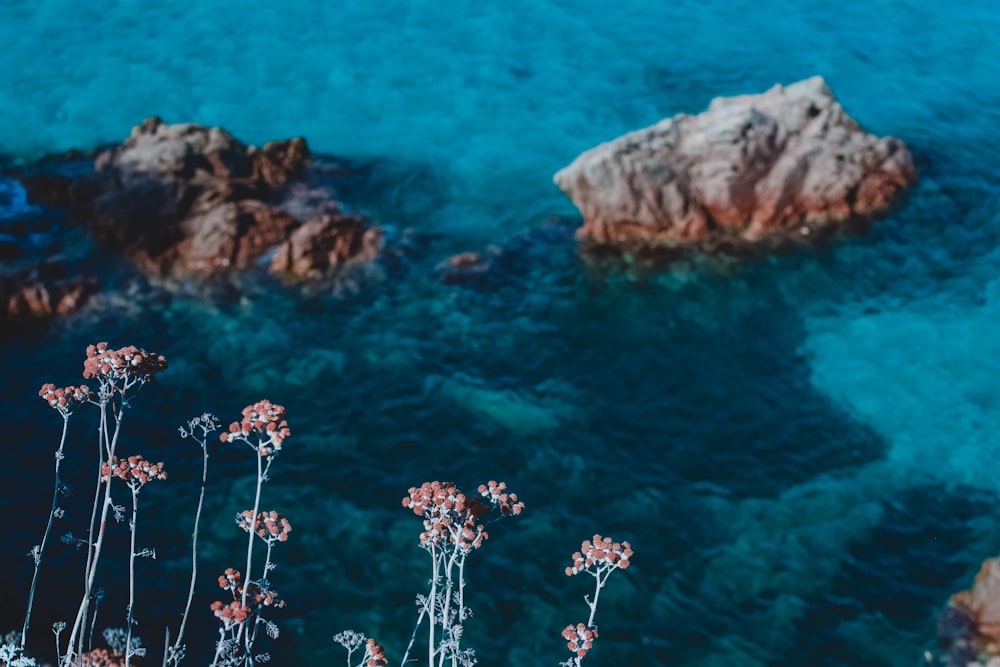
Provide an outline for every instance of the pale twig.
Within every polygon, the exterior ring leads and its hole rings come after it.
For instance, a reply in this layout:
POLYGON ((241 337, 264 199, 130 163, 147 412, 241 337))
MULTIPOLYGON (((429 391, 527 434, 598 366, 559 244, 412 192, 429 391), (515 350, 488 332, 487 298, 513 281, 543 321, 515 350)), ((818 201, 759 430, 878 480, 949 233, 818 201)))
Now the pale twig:
POLYGON ((67 435, 69 419, 69 413, 64 413, 63 418, 63 425, 60 443, 55 455, 55 483, 50 510, 46 527, 40 544, 32 553, 34 560, 34 571, 30 587, 26 613, 22 632, 20 646, 24 649, 29 628, 31 615, 43 553, 58 509, 58 498, 62 488, 62 483, 60 477, 60 466, 64 456, 63 451, 67 435))

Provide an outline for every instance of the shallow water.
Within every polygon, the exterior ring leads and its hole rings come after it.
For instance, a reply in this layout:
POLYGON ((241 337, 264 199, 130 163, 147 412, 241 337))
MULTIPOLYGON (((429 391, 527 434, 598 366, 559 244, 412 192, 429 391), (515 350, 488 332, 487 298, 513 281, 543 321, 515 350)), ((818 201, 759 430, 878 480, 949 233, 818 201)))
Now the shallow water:
MULTIPOLYGON (((172 429, 205 409, 228 421, 261 396, 286 405, 294 432, 265 489, 265 504, 286 514, 296 528, 272 577, 290 606, 274 615, 284 631, 272 648, 276 664, 315 664, 341 658, 329 636, 349 626, 377 637, 397 659, 413 625, 412 595, 426 583, 416 519, 398 507, 409 485, 446 478, 469 488, 488 478, 505 478, 529 504, 524 517, 497 525, 470 569, 473 610, 467 636, 485 665, 555 664, 566 657, 559 629, 585 619, 585 582, 561 575, 571 553, 595 531, 633 542, 635 563, 601 594, 598 641, 586 664, 911 665, 932 645, 935 614, 998 545, 996 458, 997 292, 1000 160, 989 140, 1000 123, 1000 14, 990 2, 968 2, 958 11, 914 2, 796 3, 705 2, 694 4, 523 2, 458 7, 424 2, 109 4, 101 7, 39 0, 1 5, 0 153, 10 162, 120 140, 145 116, 222 125, 250 143, 303 134, 317 152, 340 155, 358 168, 342 188, 348 206, 367 212, 397 240, 417 231, 406 257, 358 280, 356 289, 308 298, 274 286, 256 285, 231 303, 137 294, 127 268, 92 257, 121 296, 104 296, 82 314, 42 333, 13 331, 0 352, 10 460, 0 473, 8 530, 2 561, 13 574, 0 590, 2 629, 18 627, 31 564, 21 557, 41 534, 59 421, 33 394, 42 382, 77 383, 85 345, 99 339, 165 353, 172 366, 139 400, 123 443, 166 461, 172 478, 150 490, 144 540, 158 547, 158 560, 145 562, 137 629, 153 646, 177 616, 198 453, 172 429), (653 277, 595 270, 576 257, 568 229, 545 221, 575 213, 550 176, 585 148, 677 112, 699 112, 714 95, 752 92, 821 73, 846 107, 869 131, 902 137, 915 152, 921 179, 903 208, 864 239, 733 269, 687 262, 653 277), (444 256, 494 243, 514 249, 497 280, 481 292, 438 283, 432 269, 444 256)), ((208 651, 212 578, 239 559, 240 537, 230 517, 250 503, 252 460, 222 447, 214 456, 196 650, 208 651)), ((44 643, 49 621, 66 616, 66 588, 75 596, 77 554, 56 548, 35 625, 44 643)), ((82 418, 73 430, 74 495, 68 502, 67 529, 80 530, 88 490, 91 423, 82 418)), ((30 210, 10 182, 0 184, 0 227, 28 220, 57 240, 66 232, 54 214, 30 210)), ((109 601, 123 582, 108 569, 109 601)), ((115 600, 105 609, 109 624, 125 606, 115 600)), ((66 254, 85 253, 67 234, 66 254)))

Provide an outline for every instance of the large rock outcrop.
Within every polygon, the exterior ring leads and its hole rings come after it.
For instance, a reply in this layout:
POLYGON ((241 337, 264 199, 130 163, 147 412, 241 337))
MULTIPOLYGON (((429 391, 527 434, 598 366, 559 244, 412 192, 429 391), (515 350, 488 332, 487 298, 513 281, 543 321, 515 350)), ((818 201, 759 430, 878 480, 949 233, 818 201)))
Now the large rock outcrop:
POLYGON ((654 246, 699 246, 708 250, 809 241, 827 231, 850 227, 887 211, 916 177, 911 155, 901 140, 870 136, 844 110, 821 77, 816 77, 785 87, 779 85, 762 94, 715 99, 707 111, 695 116, 682 114, 591 149, 555 175, 555 182, 581 211, 586 222, 577 235, 586 242, 631 247, 654 246))
POLYGON ((368 245, 356 243, 359 228, 367 232, 365 219, 343 213, 331 191, 315 188, 323 193, 306 211, 299 202, 288 203, 289 184, 308 181, 309 149, 302 138, 266 143, 261 149, 245 145, 224 130, 191 124, 166 124, 156 117, 137 125, 122 144, 96 154, 92 173, 69 175, 44 171, 19 175, 33 202, 65 206, 101 240, 123 251, 147 274, 164 277, 200 277, 226 274, 254 266, 277 248, 287 256, 288 246, 326 249, 326 253, 301 253, 296 262, 273 262, 272 270, 292 279, 308 279, 354 259, 372 259, 375 231, 368 245), (341 224, 327 224, 333 218, 341 224))

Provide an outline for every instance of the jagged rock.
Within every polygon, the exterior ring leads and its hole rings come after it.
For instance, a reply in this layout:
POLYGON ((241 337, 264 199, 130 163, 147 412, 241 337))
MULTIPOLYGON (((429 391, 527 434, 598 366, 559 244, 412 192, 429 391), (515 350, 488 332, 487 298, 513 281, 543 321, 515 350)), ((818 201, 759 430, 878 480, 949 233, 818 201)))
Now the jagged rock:
POLYGON ((355 257, 374 258, 380 232, 366 228, 363 218, 343 215, 329 190, 315 189, 326 197, 309 215, 329 215, 326 225, 296 218, 302 207, 300 201, 283 206, 289 183, 305 180, 310 154, 303 138, 267 143, 261 148, 248 147, 224 130, 191 124, 168 125, 155 117, 138 124, 122 144, 97 153, 92 172, 72 177, 42 171, 19 176, 33 200, 67 206, 102 241, 124 251, 146 273, 160 277, 195 277, 221 275, 254 266, 272 251, 296 257, 286 271, 310 277, 355 257))
POLYGON ((4 168, 3 174, 18 181, 33 204, 51 207, 70 208, 74 206, 72 188, 74 181, 74 175, 79 175, 81 166, 85 172, 90 172, 96 152, 88 153, 73 149, 60 153, 46 155, 31 164, 4 168))
MULTIPOLYGON (((938 632, 940 642, 949 647, 951 653, 960 653, 964 656, 974 652, 995 658, 1000 656, 1000 559, 990 558, 983 563, 971 589, 962 591, 953 595, 947 608, 939 621, 938 632)), ((953 659, 950 664, 966 664, 953 659)))
POLYGON ((60 264, 46 264, 7 277, 0 281, 0 301, 3 305, 3 316, 0 321, 3 327, 10 328, 18 324, 35 322, 48 319, 54 316, 64 316, 76 311, 101 286, 97 280, 89 277, 69 276, 66 267, 60 264))
POLYGON ((266 194, 271 183, 303 169, 308 152, 303 139, 295 139, 285 142, 272 142, 263 150, 250 149, 221 128, 211 128, 189 123, 168 125, 158 118, 149 118, 133 129, 130 135, 121 145, 100 153, 95 160, 95 170, 99 172, 112 172, 124 187, 153 178, 188 181, 194 179, 200 170, 208 179, 217 179, 223 182, 242 182, 258 194, 266 194))
POLYGON ((303 279, 325 275, 332 269, 353 260, 373 260, 382 246, 382 231, 375 229, 366 229, 363 220, 355 216, 341 215, 324 215, 308 221, 296 229, 287 240, 277 247, 271 263, 271 271, 292 278, 303 279))
POLYGON ((272 188, 282 187, 290 177, 300 173, 309 158, 309 152, 305 140, 301 138, 296 138, 288 141, 268 142, 258 152, 251 147, 251 157, 254 161, 255 175, 265 182, 272 188))
POLYGON ((785 87, 777 86, 763 94, 714 99, 708 110, 696 116, 680 114, 587 151, 555 175, 554 181, 582 212, 585 221, 577 236, 589 244, 631 247, 696 246, 709 250, 808 242, 832 230, 849 228, 889 210, 916 177, 911 155, 901 140, 870 136, 843 110, 822 78, 816 77, 785 87))
POLYGON ((282 184, 302 171, 309 153, 303 139, 269 143, 261 150, 247 147, 224 130, 189 124, 168 125, 153 117, 136 127, 124 143, 96 156, 94 177, 78 189, 94 189, 91 207, 92 224, 100 236, 126 248, 142 268, 155 273, 204 275, 249 267, 273 247, 285 240, 298 221, 269 202, 282 184))

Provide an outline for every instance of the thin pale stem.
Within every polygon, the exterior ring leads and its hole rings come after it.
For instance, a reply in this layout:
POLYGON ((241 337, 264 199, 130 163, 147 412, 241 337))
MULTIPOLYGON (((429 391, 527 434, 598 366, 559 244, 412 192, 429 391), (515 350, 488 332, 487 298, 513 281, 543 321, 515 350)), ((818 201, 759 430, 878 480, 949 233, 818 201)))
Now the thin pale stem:
MULTIPOLYGON (((267 542, 267 548, 264 569, 260 584, 262 593, 264 593, 265 584, 267 581, 267 574, 271 567, 271 557, 274 541, 269 539, 267 542)), ((263 617, 262 615, 263 605, 258 606, 258 619, 255 621, 253 631, 249 635, 249 640, 248 653, 252 652, 252 648, 256 639, 259 627, 259 622, 263 617)))
POLYGON ((225 640, 225 631, 221 626, 219 630, 220 639, 219 639, 214 657, 210 667, 216 667, 218 661, 223 649, 225 640))
MULTIPOLYGON (((114 505, 111 493, 111 475, 109 474, 105 483, 104 494, 104 500, 99 527, 98 536, 93 549, 93 560, 91 564, 84 601, 84 614, 89 603, 90 597, 96 577, 96 574, 108 523, 108 512, 114 505)), ((115 410, 113 400, 110 405, 115 424, 115 429, 109 441, 105 429, 106 459, 109 465, 115 454, 125 410, 127 404, 123 397, 120 409, 115 410)), ((90 633, 87 639, 87 650, 92 649, 93 629, 96 624, 96 616, 97 612, 96 607, 90 633)), ((81 631, 80 644, 82 654, 83 637, 81 631)))
POLYGON ((465 607, 464 604, 464 589, 465 585, 464 574, 464 568, 466 559, 464 556, 459 563, 459 613, 464 614, 465 607))
POLYGON ((437 587, 437 581, 439 576, 438 555, 435 547, 432 545, 431 552, 433 565, 432 568, 432 580, 431 589, 428 601, 429 611, 429 628, 428 665, 434 665, 435 643, 435 622, 434 607, 436 603, 437 587))
POLYGON ((426 604, 420 611, 404 655, 400 663, 401 665, 405 665, 408 659, 409 654, 412 649, 418 631, 424 617, 427 613, 426 604))
POLYGON ((601 576, 602 572, 601 570, 594 574, 596 581, 595 593, 593 599, 588 601, 591 611, 587 626, 588 628, 593 627, 594 619, 595 619, 599 595, 607 580, 611 573, 617 568, 612 567, 603 572, 604 576, 601 576))
POLYGON ((130 524, 129 582, 129 600, 127 610, 127 623, 128 627, 125 651, 125 667, 131 667, 132 643, 132 636, 134 620, 135 586, 135 567, 136 545, 138 498, 138 488, 132 485, 132 516, 130 524))
MULTIPOLYGON (((249 585, 252 561, 253 547, 253 542, 255 535, 256 520, 259 510, 260 499, 263 481, 262 457, 258 454, 256 458, 257 462, 257 477, 254 503, 251 516, 248 521, 248 537, 247 556, 245 570, 245 582, 249 585)), ((246 603, 249 586, 244 584, 241 602, 244 606, 246 603)))
MULTIPOLYGON (((253 542, 255 534, 256 520, 259 510, 261 491, 264 478, 263 459, 258 448, 256 457, 257 465, 257 476, 254 505, 248 524, 248 541, 246 565, 244 572, 244 581, 241 603, 245 607, 251 580, 251 571, 253 551, 253 542)), ((246 628, 246 623, 242 623, 237 636, 237 640, 244 639, 245 648, 249 651, 249 632, 246 628)), ((269 460, 267 468, 271 466, 269 460)), ((247 654, 246 659, 250 659, 247 654)))
MULTIPOLYGON (((260 491, 264 484, 264 480, 267 476, 267 471, 271 469, 272 457, 268 457, 266 468, 263 464, 263 458, 260 454, 260 446, 254 447, 257 460, 257 489, 254 494, 253 509, 249 522, 250 534, 247 543, 247 564, 244 574, 243 595, 239 603, 245 607, 247 603, 247 594, 250 589, 250 567, 253 563, 253 547, 254 529, 257 523, 257 515, 260 510, 260 491)), ((245 622, 240 625, 239 632, 235 635, 238 643, 242 638, 248 653, 244 658, 248 665, 252 663, 253 659, 249 654, 250 631, 246 628, 245 622)))
POLYGON ((30 624, 30 620, 40 569, 41 562, 45 547, 52 528, 58 505, 58 499, 62 484, 60 477, 60 466, 64 456, 63 451, 68 429, 69 414, 64 414, 63 419, 63 428, 59 446, 55 454, 55 483, 50 511, 47 524, 40 544, 37 553, 33 552, 34 560, 34 572, 30 587, 26 613, 20 643, 22 650, 25 648, 26 640, 30 624))
MULTIPOLYGON (((459 623, 463 622, 461 617, 465 614, 464 595, 464 589, 465 585, 464 574, 464 568, 467 556, 468 555, 464 555, 459 562, 459 570, 458 585, 459 589, 458 598, 458 605, 459 623)), ((453 665, 457 664, 457 655, 453 655, 453 665)))
POLYGON ((208 461, 207 434, 200 442, 203 452, 203 467, 201 487, 192 536, 192 555, 191 576, 188 596, 177 638, 174 644, 175 651, 180 649, 194 594, 197 572, 197 546, 200 518, 202 513, 207 477, 208 461))
MULTIPOLYGON (((89 637, 93 637, 95 630, 99 609, 99 605, 103 598, 101 589, 99 589, 94 599, 94 609, 93 614, 90 618, 91 621, 89 633, 89 637)), ((92 647, 88 645, 87 650, 89 651, 92 647)))
MULTIPOLYGON (((446 583, 442 615, 441 632, 443 638, 447 632, 449 642, 451 641, 452 617, 452 610, 451 610, 454 586, 453 571, 460 551, 459 544, 460 535, 459 534, 460 529, 452 529, 453 541, 452 546, 453 550, 447 560, 445 571, 446 583)), ((443 667, 446 655, 444 651, 441 651, 438 660, 439 667, 443 667)), ((453 665, 455 661, 454 654, 457 649, 457 645, 452 652, 453 656, 453 665)))
MULTIPOLYGON (((98 509, 101 505, 101 492, 106 487, 102 483, 104 458, 108 431, 107 411, 109 399, 103 397, 98 404, 100 412, 100 421, 98 431, 98 478, 95 491, 89 528, 87 536, 87 554, 84 577, 84 595, 69 636, 67 652, 67 663, 77 649, 77 654, 82 653, 82 641, 83 629, 82 625, 86 622, 91 592, 91 573, 94 560, 94 535, 97 524, 98 509), (78 632, 80 637, 80 645, 77 644, 78 632)), ((105 393, 103 386, 100 392, 105 393)))

